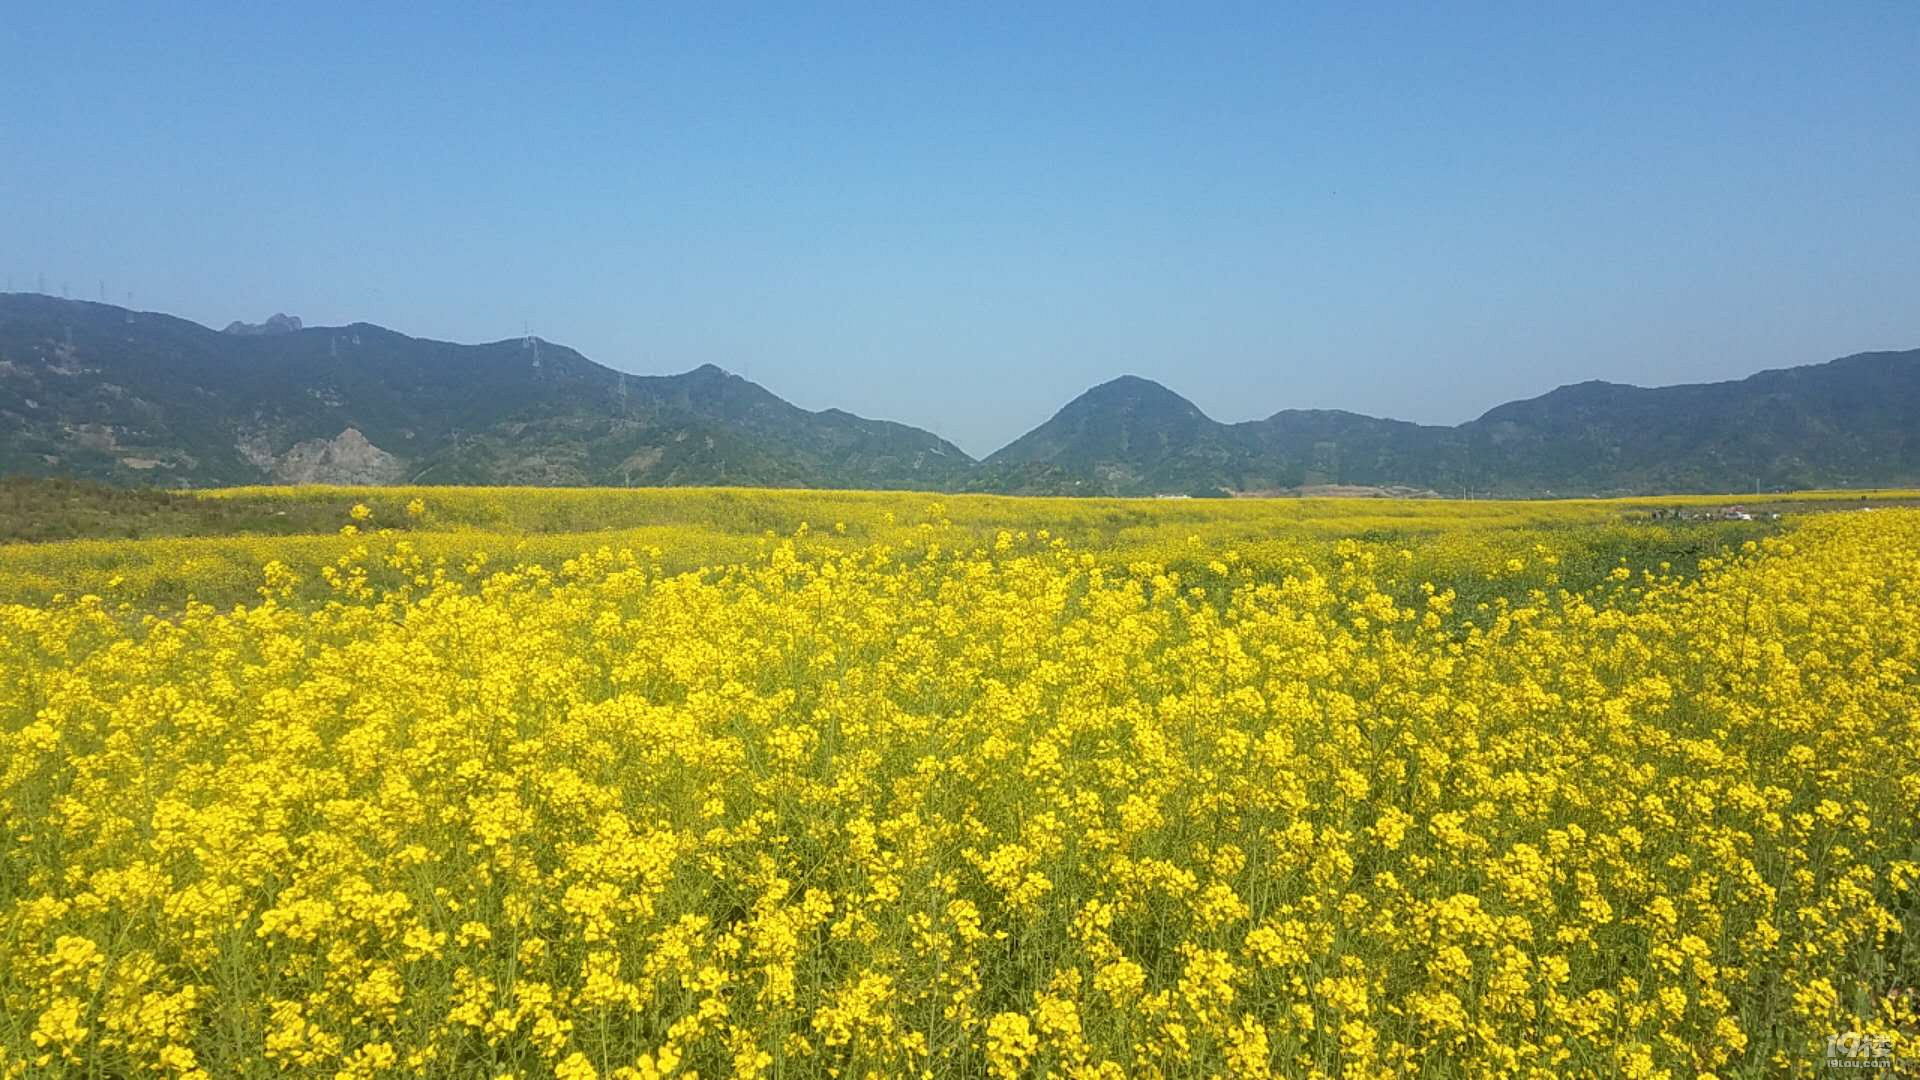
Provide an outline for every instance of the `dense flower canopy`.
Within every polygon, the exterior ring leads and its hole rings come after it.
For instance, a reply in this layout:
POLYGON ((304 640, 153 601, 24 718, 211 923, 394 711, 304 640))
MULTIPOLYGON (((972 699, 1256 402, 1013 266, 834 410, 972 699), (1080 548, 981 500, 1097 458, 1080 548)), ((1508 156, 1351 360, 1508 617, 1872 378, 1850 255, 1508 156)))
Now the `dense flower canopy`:
POLYGON ((1624 563, 1592 583, 1479 599, 1380 544, 1330 543, 1326 560, 1253 568, 1223 547, 1195 570, 1097 560, 1035 529, 976 545, 873 543, 825 553, 782 542, 760 557, 671 573, 647 550, 589 552, 559 568, 433 561, 388 536, 325 568, 329 599, 311 603, 291 568, 269 565, 258 603, 140 616, 95 596, 0 609, 0 1074, 238 1075, 270 1065, 304 1075, 621 1076, 1753 1075, 1811 1071, 1831 1034, 1885 1035, 1908 1054, 1920 960, 1920 512, 1819 516, 1687 572, 1624 563))

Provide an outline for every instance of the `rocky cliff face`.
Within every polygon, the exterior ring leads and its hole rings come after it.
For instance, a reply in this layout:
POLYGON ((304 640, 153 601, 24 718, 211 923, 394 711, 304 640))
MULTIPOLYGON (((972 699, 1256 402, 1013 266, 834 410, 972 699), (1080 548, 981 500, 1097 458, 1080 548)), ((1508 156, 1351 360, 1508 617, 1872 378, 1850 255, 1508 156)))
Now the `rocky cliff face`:
POLYGON ((224 328, 224 333, 239 336, 266 336, 297 332, 303 328, 302 320, 296 316, 290 316, 283 313, 276 313, 261 324, 252 324, 237 320, 230 323, 224 328))
POLYGON ((404 467, 396 456, 374 445, 356 428, 348 427, 333 439, 310 439, 297 443, 284 453, 272 459, 268 469, 273 481, 284 484, 332 484, 365 485, 397 483, 404 478, 404 467))

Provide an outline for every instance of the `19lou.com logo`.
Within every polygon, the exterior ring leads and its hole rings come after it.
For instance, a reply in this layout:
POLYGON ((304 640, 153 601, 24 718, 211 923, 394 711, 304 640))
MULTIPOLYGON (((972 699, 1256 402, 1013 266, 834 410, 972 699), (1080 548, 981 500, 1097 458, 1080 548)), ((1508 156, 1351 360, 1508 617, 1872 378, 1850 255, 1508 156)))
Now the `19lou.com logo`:
POLYGON ((1892 1069, 1895 1065, 1892 1036, 1851 1031, 1831 1035, 1827 1038, 1823 1064, 1829 1068, 1868 1069, 1892 1069))

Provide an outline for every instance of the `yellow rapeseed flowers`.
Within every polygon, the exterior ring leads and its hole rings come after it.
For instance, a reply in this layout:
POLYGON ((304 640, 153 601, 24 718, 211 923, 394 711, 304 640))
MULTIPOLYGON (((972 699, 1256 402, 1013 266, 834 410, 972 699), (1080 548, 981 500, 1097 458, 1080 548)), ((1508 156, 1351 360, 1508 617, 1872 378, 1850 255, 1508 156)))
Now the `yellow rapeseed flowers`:
POLYGON ((1353 539, 1286 550, 1215 538, 1080 550, 1051 521, 987 521, 1013 504, 946 500, 917 515, 848 500, 814 509, 826 527, 678 569, 644 546, 526 559, 455 532, 438 547, 377 526, 466 512, 407 491, 394 506, 353 504, 354 534, 254 574, 248 602, 147 607, 88 592, 0 608, 0 1076, 552 1076, 575 1080, 680 1076, 1723 1076, 1810 1073, 1831 1035, 1860 1031, 1916 1055, 1912 988, 1920 975, 1920 512, 1821 515, 1682 571, 1597 555, 1574 531, 1503 545, 1440 534, 1405 546, 1353 539))

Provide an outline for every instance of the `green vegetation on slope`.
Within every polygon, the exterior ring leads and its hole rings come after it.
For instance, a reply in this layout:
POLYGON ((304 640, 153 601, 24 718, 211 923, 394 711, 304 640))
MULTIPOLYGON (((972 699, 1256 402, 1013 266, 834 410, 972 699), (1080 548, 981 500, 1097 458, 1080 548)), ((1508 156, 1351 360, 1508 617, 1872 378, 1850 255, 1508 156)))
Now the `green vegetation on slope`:
POLYGON ((980 463, 930 432, 830 409, 813 413, 711 365, 673 376, 628 376, 537 338, 470 346, 418 339, 370 325, 219 332, 176 318, 41 296, 0 294, 0 474, 69 475, 142 486, 199 487, 267 482, 449 485, 814 487, 1078 495, 1211 495, 1284 491, 1328 485, 1472 496, 1610 495, 1902 485, 1920 482, 1920 351, 1867 354, 1720 383, 1652 389, 1589 382, 1499 406, 1459 427, 1426 426, 1330 410, 1284 410, 1258 421, 1222 425, 1167 388, 1130 375, 1091 389, 1044 423, 980 463))

